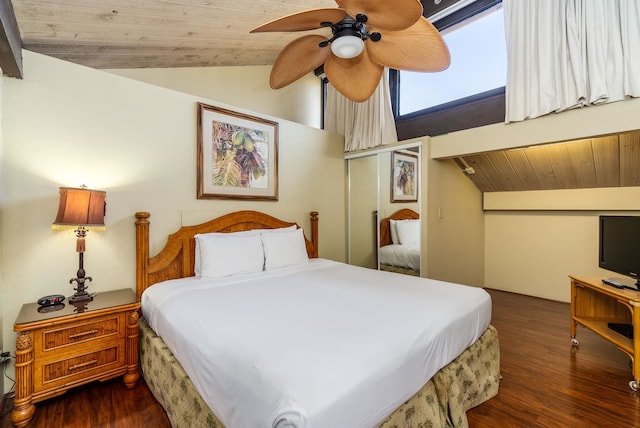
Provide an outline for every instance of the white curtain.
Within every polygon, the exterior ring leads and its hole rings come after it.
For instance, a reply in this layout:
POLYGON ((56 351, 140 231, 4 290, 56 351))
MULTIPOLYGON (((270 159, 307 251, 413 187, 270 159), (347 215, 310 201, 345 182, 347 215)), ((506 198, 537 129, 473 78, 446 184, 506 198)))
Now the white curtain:
POLYGON ((397 142, 397 134, 390 100, 388 79, 386 69, 381 80, 372 96, 367 101, 360 103, 347 99, 341 94, 329 83, 327 87, 327 97, 325 113, 325 130, 337 133, 345 136, 345 152, 360 150, 397 142))
POLYGON ((640 96, 640 0, 503 0, 508 64, 506 92, 506 122, 519 121, 573 108, 612 102, 640 96))

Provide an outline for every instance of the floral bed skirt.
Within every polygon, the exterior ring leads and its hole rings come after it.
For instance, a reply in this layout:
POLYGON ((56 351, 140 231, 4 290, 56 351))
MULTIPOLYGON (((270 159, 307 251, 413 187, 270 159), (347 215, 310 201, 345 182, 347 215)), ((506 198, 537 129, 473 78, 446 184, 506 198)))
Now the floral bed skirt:
MULTIPOLYGON (((480 338, 452 362, 443 368, 416 394, 396 410, 381 424, 380 428, 421 427, 468 427, 466 411, 497 395, 500 377, 500 357, 497 330, 490 325, 480 338)), ((194 387, 184 370, 162 340, 142 319, 140 323, 140 361, 142 373, 148 386, 167 413, 169 419, 173 428, 224 428, 222 424, 208 407, 194 387)))

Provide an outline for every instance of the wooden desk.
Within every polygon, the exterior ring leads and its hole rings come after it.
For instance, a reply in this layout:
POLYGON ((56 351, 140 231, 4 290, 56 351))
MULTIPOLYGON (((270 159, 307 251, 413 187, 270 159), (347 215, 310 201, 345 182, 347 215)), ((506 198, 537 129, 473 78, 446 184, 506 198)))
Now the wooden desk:
POLYGON ((578 324, 582 325, 615 345, 630 357, 632 364, 632 372, 633 378, 629 383, 630 388, 635 391, 640 390, 640 362, 634 356, 640 356, 640 292, 628 289, 620 289, 602 283, 602 277, 589 277, 571 276, 571 316, 570 329, 571 341, 574 346, 578 346, 579 342, 576 338, 576 328, 578 324), (630 339, 608 327, 608 323, 633 324, 634 338, 630 339))
POLYGON ((97 380, 105 380, 122 375, 126 386, 133 389, 140 376, 138 369, 138 319, 139 303, 132 288, 95 294, 92 301, 81 304, 66 304, 44 310, 35 303, 23 305, 13 328, 17 332, 15 369, 16 385, 14 404, 11 419, 15 426, 22 427, 27 425, 35 413, 34 403, 62 394, 71 388, 97 380))

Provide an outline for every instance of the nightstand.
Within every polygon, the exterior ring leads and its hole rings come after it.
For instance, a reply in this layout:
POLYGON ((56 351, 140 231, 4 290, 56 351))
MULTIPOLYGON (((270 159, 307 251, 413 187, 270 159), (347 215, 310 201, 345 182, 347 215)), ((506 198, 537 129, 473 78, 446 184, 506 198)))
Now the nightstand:
POLYGON ((138 369, 138 323, 140 306, 135 293, 131 288, 95 294, 93 300, 80 305, 66 304, 42 308, 35 303, 23 305, 14 325, 14 331, 17 332, 15 369, 16 383, 14 406, 11 417, 12 422, 18 427, 25 427, 34 415, 35 409, 34 403, 65 393, 68 389, 97 380, 102 381, 123 375, 125 386, 133 389, 140 376, 138 369))

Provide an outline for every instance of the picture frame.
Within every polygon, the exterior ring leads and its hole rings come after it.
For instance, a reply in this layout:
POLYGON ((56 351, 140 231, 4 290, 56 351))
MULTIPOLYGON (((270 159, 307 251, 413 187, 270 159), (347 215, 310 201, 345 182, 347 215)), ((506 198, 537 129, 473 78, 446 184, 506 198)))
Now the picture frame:
POLYGON ((391 175, 391 203, 406 202, 418 202, 419 170, 419 160, 418 155, 406 152, 394 151, 391 157, 391 175))
POLYGON ((197 199, 237 199, 278 201, 278 130, 279 126, 277 122, 197 102, 197 199))

